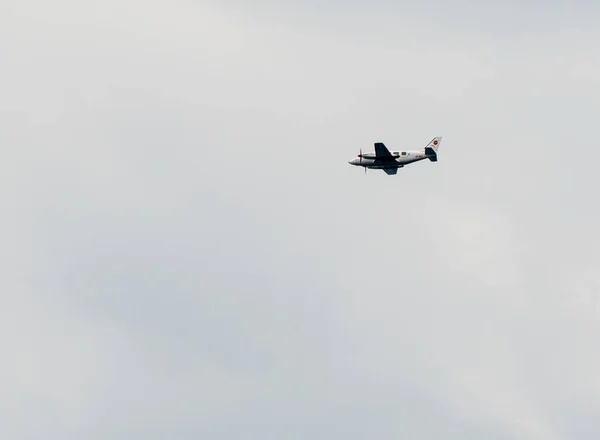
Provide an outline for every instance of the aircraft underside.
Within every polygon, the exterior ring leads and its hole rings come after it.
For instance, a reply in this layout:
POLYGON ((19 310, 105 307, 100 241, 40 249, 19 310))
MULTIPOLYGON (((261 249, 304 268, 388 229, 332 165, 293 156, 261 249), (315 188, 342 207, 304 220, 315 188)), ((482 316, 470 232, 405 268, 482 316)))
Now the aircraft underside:
POLYGON ((376 169, 397 168, 401 168, 409 164, 422 160, 426 159, 426 157, 421 158, 410 160, 406 160, 401 163, 395 160, 374 160, 372 164, 367 163, 362 166, 372 169, 376 169))

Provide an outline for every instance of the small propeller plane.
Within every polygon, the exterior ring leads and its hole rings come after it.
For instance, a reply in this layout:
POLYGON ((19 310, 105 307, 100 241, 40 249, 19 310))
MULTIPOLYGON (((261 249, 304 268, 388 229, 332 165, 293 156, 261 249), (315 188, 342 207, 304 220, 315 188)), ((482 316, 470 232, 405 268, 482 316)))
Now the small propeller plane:
POLYGON ((363 154, 361 148, 359 155, 350 161, 348 164, 365 167, 365 174, 368 168, 373 169, 381 169, 389 175, 395 175, 398 169, 403 167, 408 164, 422 160, 427 159, 433 162, 437 162, 437 152, 442 140, 441 136, 433 139, 423 150, 405 151, 398 151, 390 152, 384 144, 379 142, 374 143, 375 151, 363 154))

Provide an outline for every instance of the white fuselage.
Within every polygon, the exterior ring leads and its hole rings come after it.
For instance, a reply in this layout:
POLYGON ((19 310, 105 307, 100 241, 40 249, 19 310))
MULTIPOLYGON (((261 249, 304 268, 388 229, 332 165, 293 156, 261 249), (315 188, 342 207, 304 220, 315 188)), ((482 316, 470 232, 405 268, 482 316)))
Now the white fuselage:
POLYGON ((417 150, 413 151, 407 151, 397 152, 399 151, 392 152, 393 159, 389 160, 384 163, 376 160, 375 152, 364 153, 348 162, 353 165, 366 167, 372 169, 378 169, 387 168, 395 166, 398 167, 403 167, 404 165, 428 158, 424 150, 417 150))

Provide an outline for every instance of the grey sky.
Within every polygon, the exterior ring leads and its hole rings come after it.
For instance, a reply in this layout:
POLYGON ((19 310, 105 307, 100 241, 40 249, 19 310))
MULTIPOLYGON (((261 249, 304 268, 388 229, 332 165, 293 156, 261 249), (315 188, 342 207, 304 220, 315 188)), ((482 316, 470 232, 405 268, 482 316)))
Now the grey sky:
POLYGON ((16 439, 283 439, 439 439, 596 439, 600 434, 600 302, 597 107, 600 97, 599 8, 592 2, 559 3, 519 2, 498 4, 425 2, 406 7, 389 2, 303 2, 301 6, 276 2, 107 1, 96 4, 8 0, 0 13, 1 125, 0 193, 3 201, 0 301, 0 437, 16 439), (444 136, 437 163, 417 163, 392 176, 372 171, 367 176, 346 162, 378 140, 395 149, 423 147, 435 134, 444 136))

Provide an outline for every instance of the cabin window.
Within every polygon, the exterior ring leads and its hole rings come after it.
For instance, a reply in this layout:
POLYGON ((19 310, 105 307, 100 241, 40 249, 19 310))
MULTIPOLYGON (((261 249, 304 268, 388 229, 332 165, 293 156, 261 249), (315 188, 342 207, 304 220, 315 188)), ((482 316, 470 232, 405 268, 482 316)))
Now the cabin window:
POLYGON ((402 155, 406 155, 407 153, 406 152, 402 152, 402 155))

